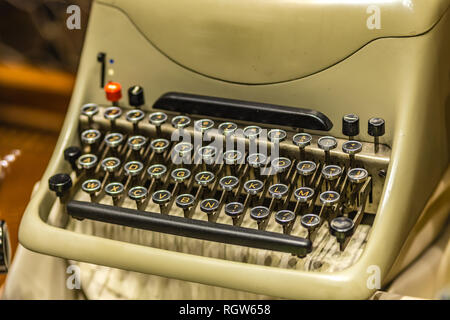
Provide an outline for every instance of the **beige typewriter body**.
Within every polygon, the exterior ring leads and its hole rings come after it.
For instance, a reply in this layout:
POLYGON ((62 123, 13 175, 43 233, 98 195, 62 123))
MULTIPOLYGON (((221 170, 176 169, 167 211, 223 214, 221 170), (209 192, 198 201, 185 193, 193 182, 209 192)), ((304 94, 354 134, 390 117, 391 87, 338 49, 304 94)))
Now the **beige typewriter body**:
MULTIPOLYGON (((450 204, 450 185, 444 176, 449 164, 450 128, 449 92, 450 86, 450 24, 449 1, 441 0, 331 2, 300 0, 287 2, 271 1, 185 1, 103 0, 94 2, 91 14, 75 88, 62 132, 41 184, 31 199, 21 223, 19 236, 21 244, 32 251, 67 259, 184 281, 194 283, 237 290, 225 297, 237 298, 240 291, 275 297, 299 299, 362 299, 370 297, 377 288, 370 285, 370 276, 379 271, 382 285, 386 285, 432 241, 446 223, 450 204), (355 112, 361 120, 360 134, 355 139, 363 143, 363 150, 356 158, 364 162, 372 178, 374 196, 378 203, 367 205, 368 224, 361 224, 343 252, 324 225, 319 231, 311 252, 302 259, 289 254, 164 234, 104 223, 70 218, 67 224, 60 224, 68 215, 45 183, 54 173, 72 171, 62 152, 69 146, 80 145, 80 125, 87 122, 80 115, 81 105, 95 102, 103 108, 110 105, 99 85, 100 65, 96 58, 100 51, 115 61, 106 65, 106 81, 119 81, 124 89, 136 84, 144 88, 146 102, 142 109, 147 114, 151 112, 153 103, 168 92, 176 92, 313 109, 326 115, 334 125, 330 131, 304 130, 314 137, 307 151, 320 159, 321 153, 316 144, 319 137, 332 135, 338 139, 338 147, 331 154, 340 159, 346 156, 340 150, 347 138, 341 132, 342 115, 355 112), (380 116, 386 122, 386 132, 381 138, 378 153, 373 153, 373 138, 367 134, 367 119, 380 116), (367 21, 379 8, 381 28, 369 28, 367 21), (376 173, 386 168, 385 178, 376 173), (131 236, 110 236, 122 232, 131 236)), ((291 140, 295 129, 280 127, 289 133, 282 147, 294 160, 297 150, 291 140)), ((125 111, 129 109, 125 92, 119 104, 125 111)), ((292 231, 303 237, 307 233, 297 224, 292 231)), ((90 201, 80 190, 73 197, 78 200, 90 201)), ((247 122, 238 126, 255 124, 265 128, 277 128, 273 125, 247 122)), ((100 112, 93 120, 107 125, 100 112)), ((124 206, 135 209, 134 201, 126 199, 124 206)), ((279 226, 272 223, 269 231, 283 232, 279 226)), ((163 133, 171 131, 169 122, 162 126, 163 133)), ((218 222, 230 223, 222 213, 218 222)), ((151 203, 148 210, 157 211, 158 207, 151 203)), ((145 119, 150 135, 155 133, 145 119)), ((181 210, 168 213, 182 216, 181 210)), ((256 228, 249 221, 245 227, 256 228)))

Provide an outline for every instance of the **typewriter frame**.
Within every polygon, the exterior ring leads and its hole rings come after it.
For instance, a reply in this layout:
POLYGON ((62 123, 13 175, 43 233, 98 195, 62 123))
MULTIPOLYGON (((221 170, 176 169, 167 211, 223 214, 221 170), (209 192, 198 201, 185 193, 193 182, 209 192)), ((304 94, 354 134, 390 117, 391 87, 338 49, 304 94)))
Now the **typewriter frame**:
MULTIPOLYGON (((443 41, 449 36, 450 16, 447 10, 435 25, 421 34, 408 37, 378 39, 367 44, 339 63, 320 72, 297 80, 274 84, 247 86, 205 77, 176 64, 149 44, 138 47, 143 38, 123 12, 109 5, 94 2, 74 92, 62 131, 53 155, 39 187, 33 195, 22 220, 19 233, 20 242, 28 249, 54 256, 179 279, 286 298, 321 299, 368 298, 376 288, 366 286, 371 266, 379 266, 383 286, 396 274, 389 273, 410 232, 417 233, 413 227, 448 165, 450 136, 445 127, 445 107, 449 84, 446 73, 449 69, 450 43, 443 41), (174 252, 75 233, 51 225, 46 222, 55 197, 47 188, 46 182, 50 176, 58 172, 69 172, 68 165, 63 158, 63 150, 78 140, 78 118, 80 107, 83 103, 105 101, 98 87, 97 73, 98 67, 95 57, 100 50, 115 47, 109 51, 117 60, 142 61, 145 67, 153 67, 154 77, 140 76, 134 67, 117 66, 117 79, 126 86, 137 82, 147 89, 147 100, 149 104, 165 92, 174 90, 202 94, 291 105, 297 105, 303 93, 306 104, 314 102, 337 125, 342 114, 336 110, 352 110, 365 102, 369 105, 361 113, 361 118, 366 119, 371 107, 377 106, 376 114, 385 115, 388 129, 381 142, 392 146, 391 158, 381 199, 368 243, 358 262, 343 271, 332 273, 309 272, 283 269, 226 261, 174 252), (123 46, 113 46, 115 38, 102 36, 111 31, 99 21, 115 20, 113 29, 127 34, 126 44, 137 44, 132 52, 123 46), (354 89, 351 100, 339 100, 336 91, 354 89), (317 99, 312 98, 319 88, 325 89, 334 86, 332 92, 317 99), (385 93, 382 97, 368 88, 370 84, 385 93), (382 64, 377 62, 385 52, 389 52, 389 58, 384 57, 382 64), (436 86, 440 87, 440 94, 432 95, 436 86), (359 79, 361 86, 355 83, 354 78, 359 79), (363 76, 358 70, 367 70, 363 76)), ((335 126, 329 134, 340 137, 339 126, 335 126)), ((359 140, 369 141, 369 137, 363 133, 359 140)))

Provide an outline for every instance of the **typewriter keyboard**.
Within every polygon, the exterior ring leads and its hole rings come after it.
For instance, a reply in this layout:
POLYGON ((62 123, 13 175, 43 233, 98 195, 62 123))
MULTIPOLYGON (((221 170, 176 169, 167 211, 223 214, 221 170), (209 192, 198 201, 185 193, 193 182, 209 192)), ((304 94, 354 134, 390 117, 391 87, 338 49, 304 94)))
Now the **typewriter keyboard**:
POLYGON ((179 252, 247 263, 286 268, 331 272, 347 268, 356 261, 364 249, 380 199, 389 162, 390 148, 378 143, 378 137, 384 133, 384 121, 379 118, 368 119, 368 133, 374 137, 374 142, 361 142, 354 139, 359 133, 359 118, 355 115, 344 115, 342 131, 349 139, 340 139, 289 126, 244 120, 231 114, 229 118, 199 111, 191 113, 173 110, 144 107, 139 85, 129 89, 129 106, 118 104, 119 97, 114 91, 113 82, 104 87, 111 105, 89 103, 80 108, 79 123, 79 142, 64 150, 64 157, 72 169, 71 173, 60 173, 50 178, 48 187, 58 195, 67 215, 73 217, 63 226, 73 231, 179 252))

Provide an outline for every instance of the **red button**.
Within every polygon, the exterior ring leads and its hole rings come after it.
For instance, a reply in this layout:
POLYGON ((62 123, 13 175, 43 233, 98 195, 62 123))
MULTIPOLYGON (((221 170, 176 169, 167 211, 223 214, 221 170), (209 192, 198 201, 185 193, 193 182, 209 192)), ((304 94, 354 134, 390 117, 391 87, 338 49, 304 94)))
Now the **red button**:
POLYGON ((120 100, 122 96, 121 90, 121 86, 119 83, 115 82, 110 82, 106 84, 104 88, 106 95, 107 100, 111 101, 112 102, 116 102, 120 100))

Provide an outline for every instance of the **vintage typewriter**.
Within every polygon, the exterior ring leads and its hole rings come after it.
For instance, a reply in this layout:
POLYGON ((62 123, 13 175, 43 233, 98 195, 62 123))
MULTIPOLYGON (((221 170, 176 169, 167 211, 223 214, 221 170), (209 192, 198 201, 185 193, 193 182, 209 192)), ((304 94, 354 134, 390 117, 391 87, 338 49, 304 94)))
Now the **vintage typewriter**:
MULTIPOLYGON (((376 6, 381 13, 383 28, 369 28, 365 21, 370 17, 369 2, 322 4, 318 1, 294 1, 289 5, 275 1, 227 1, 186 3, 181 1, 96 1, 93 6, 74 93, 61 136, 40 187, 33 196, 21 224, 20 242, 31 250, 68 259, 86 268, 95 265, 136 272, 134 280, 139 290, 160 291, 143 297, 172 297, 161 292, 176 291, 175 297, 260 297, 252 294, 286 298, 367 298, 378 288, 368 280, 373 273, 378 273, 384 286, 416 255, 407 254, 412 236, 420 233, 427 220, 425 205, 445 195, 434 191, 448 166, 448 109, 449 29, 448 1, 394 1, 376 6)), ((430 234, 419 247, 424 248, 434 237, 430 234)))

